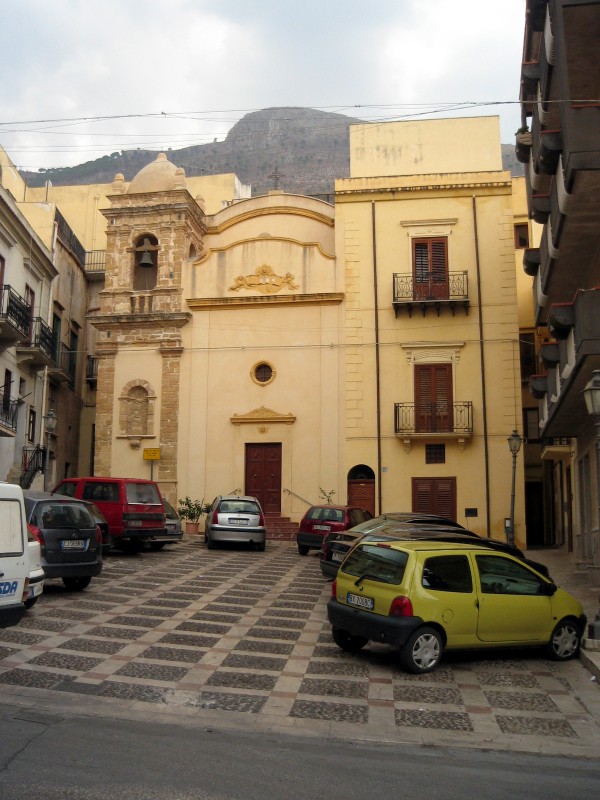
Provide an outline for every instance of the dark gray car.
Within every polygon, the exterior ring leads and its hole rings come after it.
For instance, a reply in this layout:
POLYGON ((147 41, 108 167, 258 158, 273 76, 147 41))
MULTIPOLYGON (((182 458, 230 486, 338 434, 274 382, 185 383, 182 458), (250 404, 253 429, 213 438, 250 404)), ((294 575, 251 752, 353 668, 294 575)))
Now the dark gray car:
POLYGON ((100 574, 102 570, 102 533, 94 517, 92 508, 89 503, 64 496, 41 492, 26 490, 24 494, 26 517, 30 532, 40 544, 42 566, 47 578, 61 578, 67 589, 81 591, 89 585, 91 578, 100 574))

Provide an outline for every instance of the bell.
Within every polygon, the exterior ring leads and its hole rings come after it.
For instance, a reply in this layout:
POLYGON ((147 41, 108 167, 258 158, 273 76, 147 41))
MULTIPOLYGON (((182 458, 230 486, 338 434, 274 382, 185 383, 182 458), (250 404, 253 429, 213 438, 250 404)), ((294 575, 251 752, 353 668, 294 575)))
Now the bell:
POLYGON ((146 250, 143 252, 139 261, 139 267, 154 267, 154 263, 150 252, 146 250))

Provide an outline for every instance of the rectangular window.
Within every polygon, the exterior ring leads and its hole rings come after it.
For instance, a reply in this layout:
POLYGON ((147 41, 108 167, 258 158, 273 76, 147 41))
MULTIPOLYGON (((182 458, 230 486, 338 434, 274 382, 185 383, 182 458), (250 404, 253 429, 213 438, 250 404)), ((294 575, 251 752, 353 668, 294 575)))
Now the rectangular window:
POLYGON ((426 449, 426 464, 445 463, 445 444, 426 444, 425 451, 426 449))
POLYGON ((77 360, 78 342, 78 335, 76 331, 72 330, 70 334, 69 349, 69 356, 68 369, 69 375, 72 381, 75 381, 77 360))
POLYGON ((34 408, 30 408, 29 412, 27 434, 28 441, 31 443, 34 443, 36 438, 36 411, 34 408))
POLYGON ((470 593, 473 589, 471 571, 467 556, 438 556, 425 559, 422 575, 422 587, 438 591, 470 593))
POLYGON ((2 407, 5 414, 8 414, 10 409, 11 392, 12 382, 12 373, 9 369, 5 369, 4 378, 3 392, 2 403, 2 407))
POLYGON ((530 443, 539 441, 540 437, 539 420, 539 411, 537 407, 533 408, 528 408, 523 410, 524 426, 524 433, 526 440, 530 443))
POLYGON ((412 478, 412 511, 420 513, 431 513, 456 520, 456 477, 446 478, 412 478))
POLYGON ((515 249, 524 249, 529 247, 529 232, 528 223, 518 224, 514 225, 514 239, 515 249))
POLYGON ((413 274, 414 288, 414 300, 433 300, 438 299, 447 300, 449 296, 448 273, 448 241, 446 237, 418 239, 412 239, 413 274))
POLYGON ((422 433, 427 432, 451 432, 453 428, 452 379, 452 364, 427 364, 415 366, 415 430, 422 433))

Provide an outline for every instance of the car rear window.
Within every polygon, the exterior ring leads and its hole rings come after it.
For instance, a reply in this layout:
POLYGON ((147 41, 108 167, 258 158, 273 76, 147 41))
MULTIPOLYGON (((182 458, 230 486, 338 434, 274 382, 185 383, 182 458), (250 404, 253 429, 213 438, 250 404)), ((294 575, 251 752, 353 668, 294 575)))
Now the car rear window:
POLYGON ((86 506, 74 503, 65 503, 46 502, 37 504, 32 521, 36 525, 44 529, 52 529, 68 527, 72 527, 84 529, 95 527, 95 523, 91 514, 86 506))
POLYGON ((119 498, 119 485, 115 482, 96 481, 94 482, 85 483, 83 491, 83 499, 95 502, 118 502, 119 498))
POLYGON ((306 518, 310 520, 328 521, 335 522, 343 522, 345 518, 345 512, 341 509, 316 507, 312 507, 306 514, 306 518))
POLYGON ((258 514, 260 513, 257 504, 251 501, 243 500, 222 500, 219 506, 218 513, 243 513, 258 514))
POLYGON ((367 577, 373 580, 394 584, 400 584, 403 579, 408 556, 405 552, 375 545, 364 545, 354 549, 343 564, 343 572, 358 577, 367 577))
POLYGON ((0 555, 19 555, 23 553, 22 523, 21 516, 21 507, 17 500, 8 499, 0 501, 0 555))
POLYGON ((148 504, 157 505, 163 505, 157 488, 154 484, 134 483, 126 483, 126 498, 128 503, 148 504))

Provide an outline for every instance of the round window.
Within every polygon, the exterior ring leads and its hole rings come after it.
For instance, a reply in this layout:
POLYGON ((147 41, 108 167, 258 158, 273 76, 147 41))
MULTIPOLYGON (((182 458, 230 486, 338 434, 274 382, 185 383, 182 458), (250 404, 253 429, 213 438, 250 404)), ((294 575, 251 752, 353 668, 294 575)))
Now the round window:
POLYGON ((273 372, 272 368, 269 364, 265 363, 261 363, 255 367, 254 375, 257 381, 261 383, 266 383, 270 381, 273 376, 273 372))

